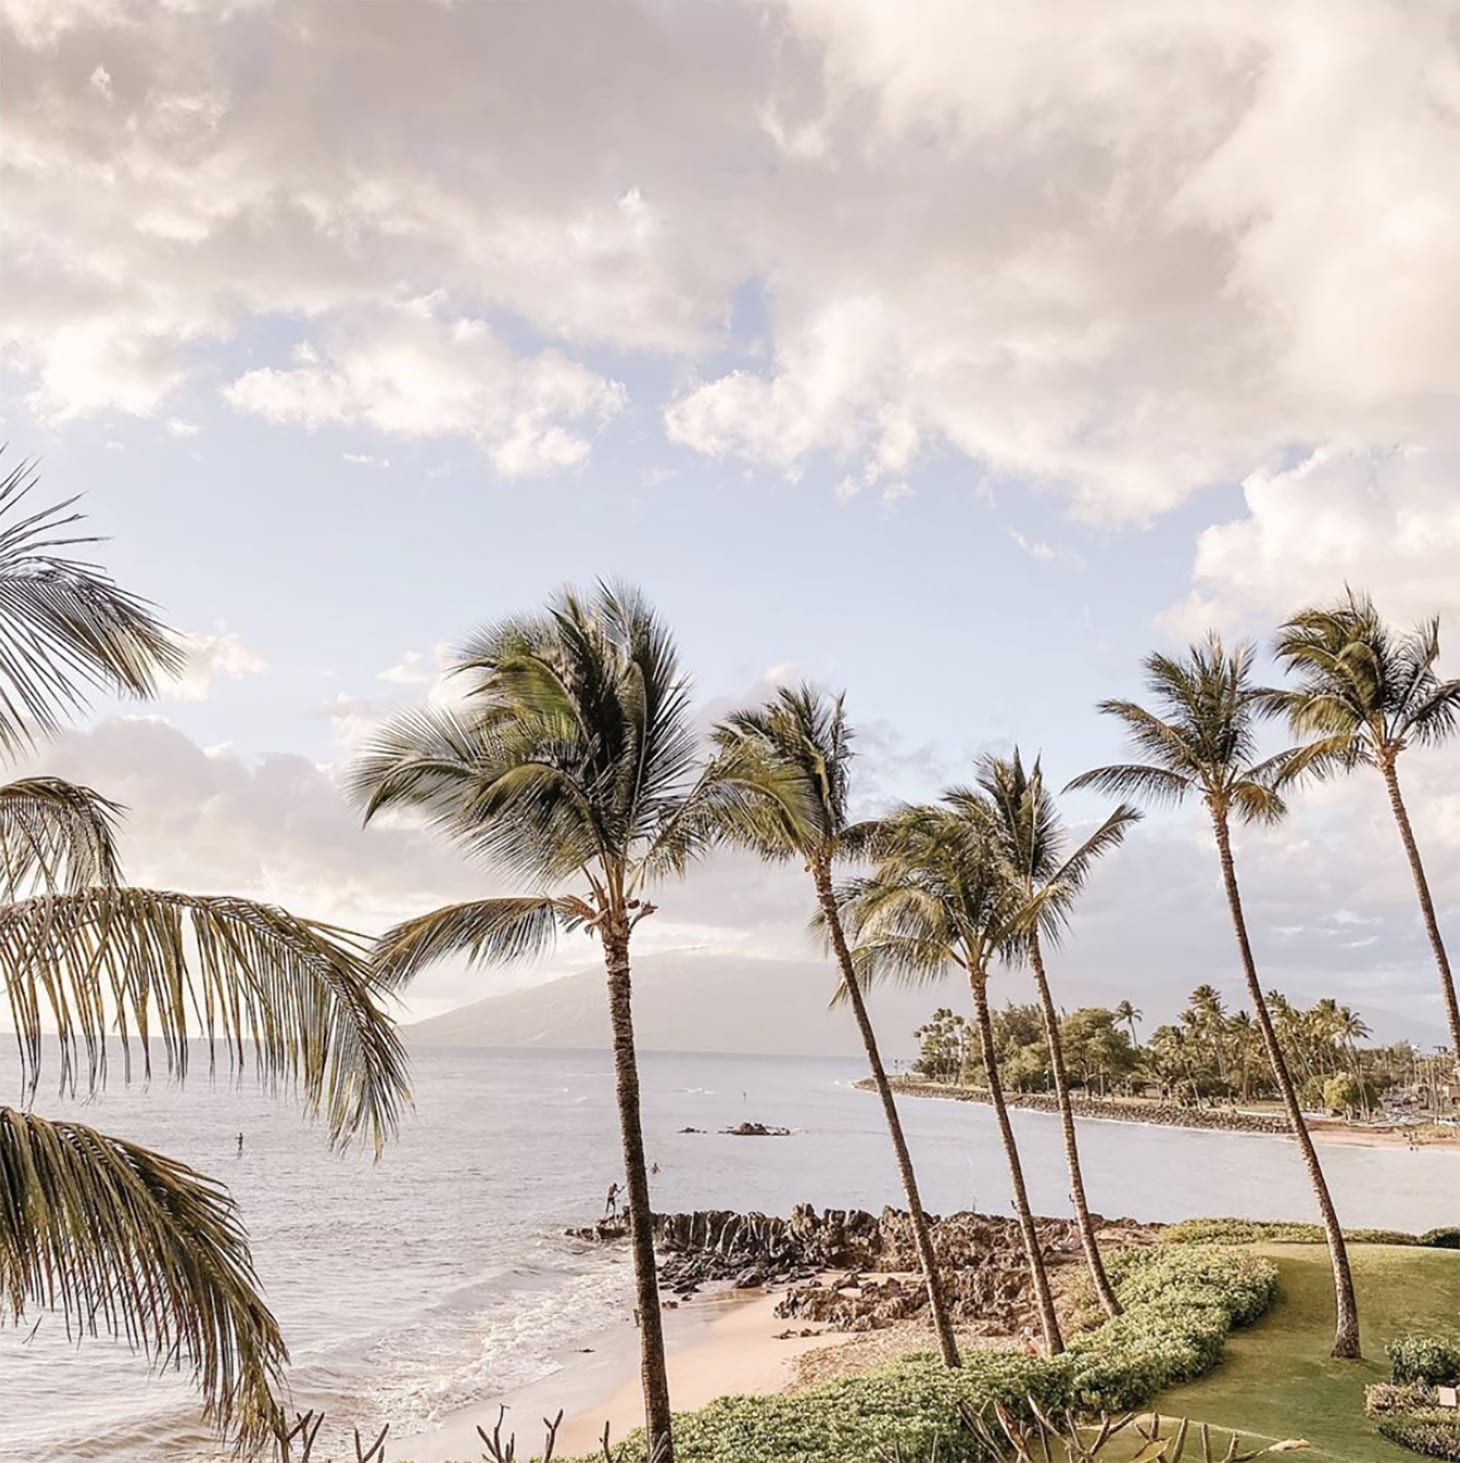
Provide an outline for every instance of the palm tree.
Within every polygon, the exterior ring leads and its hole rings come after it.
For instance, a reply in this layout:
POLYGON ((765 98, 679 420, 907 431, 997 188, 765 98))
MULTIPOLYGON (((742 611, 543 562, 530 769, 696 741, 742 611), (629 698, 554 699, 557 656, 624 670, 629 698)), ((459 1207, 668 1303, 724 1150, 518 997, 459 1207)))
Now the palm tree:
POLYGON ((1245 921, 1230 840, 1230 820, 1273 824, 1287 811, 1277 787, 1292 754, 1256 761, 1255 723, 1266 694, 1251 683, 1252 647, 1243 644, 1229 651, 1214 633, 1179 658, 1154 653, 1144 660, 1148 685, 1163 715, 1126 700, 1105 700, 1099 709, 1123 722, 1135 748, 1147 761, 1099 768, 1081 775, 1070 786, 1091 787, 1114 796, 1136 796, 1157 804, 1178 804, 1194 791, 1201 796, 1211 821, 1232 923, 1249 995, 1274 1077, 1315 1193, 1330 1251, 1337 1311, 1333 1357, 1351 1360, 1360 1356, 1357 1306, 1346 1248, 1323 1171, 1300 1108, 1291 1075, 1263 995, 1245 921))
POLYGON ((1035 981, 1063 1133, 1071 1199, 1086 1260, 1101 1305, 1110 1317, 1120 1314, 1120 1305, 1103 1265, 1087 1203, 1059 1024, 1043 962, 1042 941, 1057 942, 1065 930, 1071 907, 1097 859, 1123 841, 1127 828, 1142 816, 1134 808, 1121 804, 1074 852, 1066 854, 1067 839, 1053 797, 1044 782, 1039 761, 1026 773, 1017 746, 1009 758, 986 756, 978 763, 977 783, 987 795, 995 815, 999 852, 1020 899, 1033 908, 1033 916, 1010 950, 1027 959, 1035 981))
POLYGON ((1137 1023, 1143 1020, 1144 1012, 1138 1009, 1128 1000, 1122 1000, 1115 1009, 1114 1014, 1116 1022, 1127 1026, 1130 1032, 1133 1046, 1139 1047, 1139 1043, 1136 1029, 1137 1023))
POLYGON ((1363 765, 1375 768, 1382 775, 1409 864, 1440 982, 1449 1028, 1451 1052, 1460 1071, 1460 1003, 1429 886, 1400 786, 1396 761, 1410 745, 1437 745, 1460 731, 1460 679, 1442 680, 1434 668, 1440 652, 1438 617, 1422 623, 1408 634, 1397 635, 1380 617, 1370 596, 1349 590, 1343 599, 1326 607, 1305 610, 1285 623, 1276 640, 1275 655, 1297 679, 1297 687, 1270 691, 1267 706, 1284 713, 1295 735, 1310 739, 1291 770, 1322 776, 1363 765))
MULTIPOLYGON (((149 1076, 155 1042, 171 1076, 185 1077, 193 1040, 242 1064, 248 1046, 262 1081, 299 1090, 308 1110, 325 1114, 333 1143, 368 1130, 378 1153, 406 1098, 404 1052, 379 1004, 362 944, 344 933, 250 900, 131 888, 122 883, 115 839, 119 808, 91 789, 42 775, 0 785, 0 973, 20 1053, 23 1110, 0 1106, 0 1305, 15 1324, 35 1308, 56 1308, 76 1334, 112 1334, 171 1366, 189 1360, 207 1418, 247 1447, 267 1442, 281 1417, 275 1398, 288 1356, 277 1324, 259 1294, 245 1232, 226 1188, 177 1161, 82 1124, 50 1120, 29 1111, 48 1051, 57 1055, 62 1091, 96 1095, 109 1078, 108 1041, 118 1040, 128 1076, 136 1046, 149 1076)), ((141 697, 182 664, 176 642, 148 606, 66 551, 81 542, 70 503, 30 512, 22 507, 36 480, 24 463, 0 482, 0 753, 13 754, 54 732, 98 690, 141 697)))
POLYGON ((983 1064, 1010 1174, 1013 1200, 1034 1288, 1046 1349, 1052 1355, 1063 1351, 1063 1342, 1029 1201, 1020 1158, 1004 1096, 987 993, 991 963, 1017 945, 1031 912, 1003 871, 996 818, 985 798, 976 790, 956 788, 946 791, 939 806, 905 808, 886 819, 875 843, 873 875, 853 881, 843 890, 842 915, 857 944, 852 956, 862 972, 912 980, 937 979, 952 965, 965 971, 972 996, 983 1064))
POLYGON ((716 832, 713 780, 700 770, 688 691, 669 631, 637 592, 601 585, 589 596, 563 590, 541 614, 510 619, 479 632, 455 657, 454 668, 469 689, 462 710, 426 709, 405 713, 383 727, 352 770, 351 787, 368 820, 387 810, 415 810, 464 850, 527 886, 524 893, 448 906, 395 927, 379 943, 375 962, 383 981, 398 987, 439 958, 464 955, 472 962, 500 963, 540 954, 561 930, 582 930, 600 940, 605 963, 637 1302, 648 1453, 658 1463, 672 1463, 672 1433, 632 1016, 630 947, 633 930, 656 909, 646 896, 653 885, 681 875, 716 832))
POLYGON ((727 807, 725 825, 728 836, 771 861, 800 860, 812 877, 820 913, 819 919, 841 973, 840 993, 851 1005, 892 1142, 944 1365, 957 1368, 960 1358, 939 1275, 933 1245, 903 1129, 837 907, 834 878, 838 861, 865 848, 873 825, 851 823, 848 813, 853 732, 844 713, 843 697, 829 698, 810 686, 784 687, 764 706, 735 713, 715 729, 721 785, 742 795, 727 807))

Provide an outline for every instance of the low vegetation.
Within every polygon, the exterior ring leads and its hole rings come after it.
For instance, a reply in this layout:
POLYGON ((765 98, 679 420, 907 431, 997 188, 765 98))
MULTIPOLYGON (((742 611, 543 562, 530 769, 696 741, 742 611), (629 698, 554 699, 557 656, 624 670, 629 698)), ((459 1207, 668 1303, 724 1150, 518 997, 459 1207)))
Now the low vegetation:
MULTIPOLYGON (((773 1458, 787 1463, 862 1463, 881 1457, 919 1458, 938 1444, 966 1434, 960 1410, 991 1415, 996 1403, 1016 1419, 1032 1420, 1031 1401, 1046 1411, 1121 1411, 1148 1403, 1162 1389, 1199 1376, 1217 1363, 1229 1332, 1258 1318, 1276 1295, 1277 1271, 1268 1260, 1236 1250, 1192 1246, 1125 1250, 1109 1257, 1123 1315, 1071 1340, 1067 1352, 1057 1358, 991 1351, 968 1355, 961 1370, 946 1369, 931 1355, 910 1356, 870 1376, 840 1379, 796 1396, 727 1397, 675 1418, 675 1449, 681 1463, 742 1463, 773 1458)), ((626 1463, 643 1463, 642 1433, 626 1439, 626 1463)))
MULTIPOLYGON (((1255 1244, 1317 1244, 1325 1242, 1324 1232, 1318 1224, 1224 1218, 1198 1218, 1167 1226, 1161 1233, 1162 1242, 1168 1244, 1234 1245, 1255 1244)), ((1345 1238, 1351 1243, 1450 1249, 1460 1248, 1460 1229, 1445 1226, 1418 1234, 1381 1229, 1344 1229, 1345 1238)))

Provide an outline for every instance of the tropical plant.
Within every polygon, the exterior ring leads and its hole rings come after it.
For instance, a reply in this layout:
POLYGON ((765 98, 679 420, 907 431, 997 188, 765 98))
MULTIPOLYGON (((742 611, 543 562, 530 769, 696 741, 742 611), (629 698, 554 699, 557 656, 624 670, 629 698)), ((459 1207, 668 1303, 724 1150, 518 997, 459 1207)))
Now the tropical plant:
POLYGON ((723 824, 727 837, 771 861, 800 860, 812 878, 820 922, 839 972, 839 995, 851 1006, 890 1136, 943 1360, 950 1367, 961 1362, 908 1146, 838 910, 834 886, 838 863, 866 847, 875 827, 851 821, 849 803, 853 732, 845 715, 843 701, 806 686, 784 687, 764 706, 734 713, 715 729, 717 785, 727 792, 723 824))
POLYGON ((1278 787, 1292 757, 1287 752, 1265 760, 1257 759, 1256 719, 1266 702, 1266 693, 1252 683, 1252 649, 1247 644, 1228 650, 1214 633, 1178 658, 1153 653, 1144 661, 1147 683, 1161 714, 1127 700, 1105 700, 1099 709, 1123 722, 1134 748, 1148 760, 1094 769, 1073 780, 1071 787, 1091 787, 1113 796, 1132 796, 1157 804, 1177 804, 1194 792, 1202 798, 1213 829, 1231 919, 1249 995, 1271 1069, 1312 1185, 1328 1240, 1334 1280, 1337 1312, 1333 1356, 1347 1360, 1360 1356, 1358 1311, 1346 1248, 1333 1203, 1258 976, 1240 896, 1230 838, 1230 821, 1273 824, 1287 811, 1278 787))
POLYGON ((939 978, 952 966, 963 970, 969 982, 987 1083, 1010 1174, 1013 1200, 1034 1288, 1047 1353, 1055 1355, 1064 1347, 1000 1076, 987 992, 993 961, 1012 955, 1025 927, 1030 907, 1008 878, 1001 860, 997 819, 987 800, 975 789, 956 788, 946 791, 938 806, 905 807, 886 818, 876 840, 874 873, 850 882, 841 893, 843 917, 856 942, 854 961, 871 976, 918 981, 939 978))
POLYGON ((463 850, 526 886, 527 892, 447 906, 396 926, 380 939, 374 960, 381 979, 397 988, 443 956, 494 964, 535 956, 549 948, 559 930, 582 931, 600 940, 605 964, 637 1303, 646 1420, 652 1449, 672 1463, 672 1433, 632 1014, 631 935, 656 909, 646 896, 655 885, 678 876, 707 848, 718 827, 713 778, 700 769, 688 690, 669 631, 636 591, 601 585, 587 596, 566 589, 540 614, 511 619, 480 631, 455 655, 452 666, 467 694, 459 709, 435 708, 404 712, 378 731, 352 770, 351 787, 367 821, 386 811, 416 811, 463 850))
POLYGON ((1115 1009, 1115 1018, 1117 1022, 1124 1024, 1128 1027, 1133 1045, 1139 1045, 1136 1029, 1137 1024, 1144 1019, 1144 1013, 1138 1009, 1128 1000, 1122 1000, 1115 1009))
POLYGON ((1017 746, 1008 758, 987 755, 979 761, 976 777, 994 813, 998 858, 1019 899, 1030 908, 1029 918, 1008 946, 1008 955, 1027 961, 1035 981, 1061 1122, 1072 1204, 1083 1251, 1098 1298, 1107 1315, 1119 1315, 1120 1305, 1105 1272, 1088 1206, 1057 1014, 1043 962, 1043 943, 1057 944, 1065 931, 1073 904, 1098 858, 1120 844, 1128 828, 1142 816, 1133 808, 1122 803, 1072 852, 1038 759, 1026 773, 1017 746))
MULTIPOLYGON (((171 1075, 186 1076, 192 1040, 223 1046, 231 1062, 250 1056, 264 1082, 299 1090, 309 1111, 324 1113, 334 1143, 368 1131, 378 1152, 406 1097, 404 1053, 381 1008, 360 944, 344 933, 249 900, 131 888, 122 884, 115 841, 118 807, 90 789, 42 775, 0 785, 0 972, 20 1053, 23 1111, 0 1106, 0 1306, 13 1324, 37 1308, 56 1308, 75 1334, 108 1333, 148 1352, 159 1365, 190 1363, 209 1419, 248 1446, 272 1437, 279 1414, 274 1398, 288 1354, 276 1323, 258 1292, 245 1231, 223 1186, 173 1159, 78 1123, 49 1120, 30 1111, 47 1050, 57 1053, 62 1092, 97 1094, 109 1078, 108 1041, 118 1040, 128 1074, 136 1045, 149 1074, 155 1042, 171 1075)), ((56 729, 97 690, 142 697, 181 665, 177 644, 146 604, 117 587, 99 568, 67 557, 68 547, 92 541, 67 531, 81 519, 67 504, 26 514, 21 507, 35 480, 24 466, 0 484, 0 751, 11 754, 56 729)))
POLYGON ((964 1018, 949 1008, 938 1008, 928 1022, 914 1030, 914 1036, 919 1042, 919 1055, 912 1070, 918 1075, 934 1082, 957 1082, 962 1075, 967 1054, 967 1025, 964 1018))
POLYGON ((1382 620, 1370 596, 1349 590, 1341 600, 1327 606, 1304 610, 1285 623, 1278 635, 1274 654, 1297 680, 1296 687, 1269 690, 1265 705, 1286 715, 1293 734, 1308 739, 1288 770, 1289 777, 1309 773, 1321 777, 1363 766, 1374 767, 1382 776, 1408 861, 1437 970, 1448 1021, 1452 1056, 1460 1068, 1460 1003, 1424 867, 1400 787, 1397 764, 1400 754, 1411 745, 1437 745, 1460 732, 1460 678, 1442 679, 1435 668, 1440 653, 1438 616, 1420 624, 1408 634, 1397 634, 1382 620))

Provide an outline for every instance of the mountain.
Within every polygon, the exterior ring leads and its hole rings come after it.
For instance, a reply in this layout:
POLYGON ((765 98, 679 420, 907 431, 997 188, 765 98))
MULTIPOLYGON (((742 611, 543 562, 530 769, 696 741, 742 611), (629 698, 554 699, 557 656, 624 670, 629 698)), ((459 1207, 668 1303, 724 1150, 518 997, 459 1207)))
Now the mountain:
MULTIPOLYGON (((829 963, 721 956, 689 951, 645 956, 634 961, 634 1018, 637 1044, 641 1049, 789 1055, 860 1056, 862 1048, 850 1011, 826 1009, 834 984, 829 963)), ((534 987, 490 997, 404 1028, 412 1046, 537 1046, 555 1048, 608 1048, 610 1040, 603 968, 593 967, 534 987)), ((935 989, 879 989, 869 995, 869 1005, 888 1060, 917 1054, 913 1032, 942 1000, 958 1001, 960 991, 950 983, 946 998, 935 989)))

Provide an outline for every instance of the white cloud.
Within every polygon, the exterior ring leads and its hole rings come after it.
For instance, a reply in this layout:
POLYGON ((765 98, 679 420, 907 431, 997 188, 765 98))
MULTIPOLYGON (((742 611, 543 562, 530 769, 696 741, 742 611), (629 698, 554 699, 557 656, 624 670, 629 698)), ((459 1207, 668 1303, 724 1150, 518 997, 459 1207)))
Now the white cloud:
POLYGON ((165 688, 165 693, 181 701, 200 702, 209 698, 214 682, 221 677, 233 680, 262 673, 268 669, 268 662, 256 651, 247 646, 238 635, 220 626, 216 634, 188 634, 181 637, 187 659, 182 673, 165 688))
POLYGON ((428 298, 409 302, 288 369, 260 368, 246 372, 225 389, 225 398, 239 410, 306 426, 367 424, 383 433, 410 437, 467 436, 480 442, 504 477, 574 466, 589 454, 589 438, 568 427, 594 429, 623 408, 623 387, 550 350, 529 358, 513 355, 482 320, 459 317, 451 322, 436 314, 440 301, 428 298))
POLYGON ((1243 482, 1247 516, 1203 530, 1198 541, 1191 597, 1162 617, 1166 627, 1178 633, 1196 634, 1208 626, 1247 630, 1293 612, 1307 603, 1331 599, 1346 581, 1373 594, 1385 615, 1404 623, 1441 612, 1453 629, 1460 628, 1460 455, 1454 448, 1376 448, 1328 443, 1289 468, 1257 471, 1243 482))
POLYGON ((170 437, 177 439, 187 439, 195 436, 202 430, 197 424, 177 417, 170 417, 165 424, 165 429, 170 437))
POLYGON ((743 456, 793 477, 821 453, 837 459, 846 494, 905 481, 927 453, 952 448, 994 471, 1058 489, 1088 515, 1140 520, 1180 502, 1204 482, 1241 479, 1292 443, 1435 444, 1453 394, 1460 220, 1452 205, 1459 77, 1450 7, 1399 0, 1234 0, 1222 5, 1113 0, 1093 16, 1052 0, 1000 7, 931 0, 916 21, 880 0, 780 0, 770 5, 669 7, 623 0, 586 8, 570 48, 550 7, 438 6, 378 0, 365 11, 311 0, 212 7, 8 0, 8 127, 3 159, 11 290, 3 329, 38 414, 55 421, 94 411, 157 412, 182 382, 216 369, 217 345, 261 315, 305 321, 318 358, 258 364, 232 384, 235 405, 289 422, 362 422, 394 434, 474 436, 505 474, 572 466, 622 398, 585 360, 597 348, 673 357, 666 431, 699 451, 743 456), (712 366, 746 282, 762 286, 768 347, 712 366), (507 317, 553 347, 525 350, 469 323, 507 317), (248 57, 270 55, 271 84, 257 86, 248 57), (431 299, 415 317, 381 301, 431 299))

